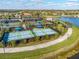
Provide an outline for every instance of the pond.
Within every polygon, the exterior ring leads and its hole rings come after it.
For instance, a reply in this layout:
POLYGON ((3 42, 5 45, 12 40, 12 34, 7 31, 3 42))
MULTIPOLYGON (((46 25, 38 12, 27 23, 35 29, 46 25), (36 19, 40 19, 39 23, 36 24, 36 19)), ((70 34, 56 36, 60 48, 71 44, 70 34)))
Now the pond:
POLYGON ((62 17, 59 19, 73 24, 74 25, 79 27, 79 18, 69 17, 62 17))

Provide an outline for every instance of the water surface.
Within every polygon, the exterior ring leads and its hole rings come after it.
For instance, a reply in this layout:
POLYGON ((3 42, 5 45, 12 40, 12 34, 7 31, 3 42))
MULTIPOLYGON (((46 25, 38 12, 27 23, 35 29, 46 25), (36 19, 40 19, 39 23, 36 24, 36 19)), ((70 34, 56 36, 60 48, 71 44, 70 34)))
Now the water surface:
POLYGON ((62 17, 59 19, 73 24, 74 25, 79 27, 79 18, 69 17, 62 17))

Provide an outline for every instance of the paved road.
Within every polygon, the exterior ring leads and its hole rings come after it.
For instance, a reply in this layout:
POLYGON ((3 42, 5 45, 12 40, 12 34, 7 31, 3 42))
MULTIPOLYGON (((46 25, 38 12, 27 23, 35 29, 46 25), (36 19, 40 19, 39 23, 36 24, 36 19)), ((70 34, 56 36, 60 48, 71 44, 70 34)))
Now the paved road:
MULTIPOLYGON (((47 47, 53 45, 57 44, 65 40, 66 40, 71 36, 72 32, 72 28, 68 28, 68 31, 64 34, 66 35, 61 36, 58 38, 52 41, 40 44, 36 45, 29 46, 21 47, 9 48, 5 48, 5 53, 13 53, 18 52, 29 51, 38 49, 47 47)), ((4 53, 4 48, 0 48, 0 53, 4 53)))

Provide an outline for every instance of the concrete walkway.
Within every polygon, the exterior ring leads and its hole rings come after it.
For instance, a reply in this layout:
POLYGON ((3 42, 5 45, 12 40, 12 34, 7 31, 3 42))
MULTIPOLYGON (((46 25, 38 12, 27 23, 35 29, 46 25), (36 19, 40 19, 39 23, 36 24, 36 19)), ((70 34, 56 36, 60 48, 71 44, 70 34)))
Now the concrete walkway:
POLYGON ((4 53, 5 50, 5 53, 13 53, 18 52, 29 51, 38 49, 47 47, 53 45, 57 44, 65 40, 66 40, 71 36, 72 32, 72 28, 68 28, 68 31, 64 34, 66 35, 61 36, 58 38, 52 41, 40 44, 36 45, 29 46, 21 47, 9 48, 0 48, 0 53, 4 53))

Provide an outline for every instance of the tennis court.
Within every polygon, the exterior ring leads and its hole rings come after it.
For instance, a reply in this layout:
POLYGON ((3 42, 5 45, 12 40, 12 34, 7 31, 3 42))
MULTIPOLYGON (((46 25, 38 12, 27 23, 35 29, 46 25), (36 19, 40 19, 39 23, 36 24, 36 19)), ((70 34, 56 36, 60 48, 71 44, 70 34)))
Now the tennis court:
POLYGON ((36 36, 40 36, 49 35, 56 34, 56 31, 53 30, 49 28, 44 29, 40 29, 36 28, 32 30, 34 31, 32 32, 34 32, 36 36))
POLYGON ((3 40, 8 42, 14 40, 19 40, 26 39, 34 37, 34 36, 30 30, 26 31, 16 32, 9 33, 5 33, 4 38, 3 36, 3 40))
POLYGON ((13 40, 17 41, 15 40, 20 40, 32 38, 36 36, 42 36, 49 35, 56 34, 56 31, 53 30, 49 28, 45 29, 43 28, 41 29, 35 28, 31 31, 32 30, 22 31, 16 32, 6 33, 4 34, 3 39, 5 42, 8 42, 13 40))

